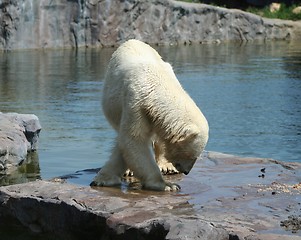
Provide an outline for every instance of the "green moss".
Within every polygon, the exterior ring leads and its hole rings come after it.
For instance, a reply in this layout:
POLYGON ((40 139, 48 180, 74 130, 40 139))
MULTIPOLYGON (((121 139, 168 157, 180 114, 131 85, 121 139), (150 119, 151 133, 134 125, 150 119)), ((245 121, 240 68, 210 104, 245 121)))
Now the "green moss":
MULTIPOLYGON (((286 6, 285 4, 281 4, 280 10, 275 12, 270 12, 269 6, 263 7, 265 8, 248 7, 245 11, 253 13, 259 15, 263 17, 270 18, 274 18, 290 20, 301 20, 301 13, 297 14, 295 14, 292 12, 294 8, 301 5, 292 4, 294 5, 286 6)), ((188 2, 200 3, 203 1, 197 0, 179 0, 181 1, 188 2)), ((210 5, 215 5, 216 7, 216 4, 212 4, 210 5)))
POLYGON ((296 9, 297 5, 286 6, 285 4, 281 4, 281 6, 279 10, 274 12, 270 12, 269 6, 267 6, 263 8, 258 8, 250 7, 245 10, 248 12, 250 12, 259 15, 263 17, 270 18, 274 18, 290 20, 301 20, 301 13, 297 14, 295 14, 292 12, 295 7, 296 9))

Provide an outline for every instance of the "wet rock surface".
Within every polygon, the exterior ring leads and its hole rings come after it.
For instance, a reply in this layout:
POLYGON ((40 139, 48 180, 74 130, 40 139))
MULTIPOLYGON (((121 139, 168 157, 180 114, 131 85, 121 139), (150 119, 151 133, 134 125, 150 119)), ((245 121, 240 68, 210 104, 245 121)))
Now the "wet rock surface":
POLYGON ((93 188, 73 184, 81 178, 81 183, 89 184, 97 170, 80 171, 74 174, 48 181, 37 181, 29 183, 9 186, 0 188, 0 226, 23 226, 31 234, 35 233, 36 238, 46 233, 54 239, 83 239, 83 237, 91 239, 227 239, 301 239, 301 232, 299 223, 301 211, 301 164, 280 162, 271 159, 245 158, 224 154, 210 152, 203 155, 203 159, 198 161, 189 175, 174 175, 166 176, 169 180, 180 184, 182 188, 180 192, 172 193, 156 192, 141 190, 138 183, 133 179, 125 181, 121 188, 93 188))
POLYGON ((28 0, 1 0, 0 5, 0 49, 7 50, 11 49, 73 47, 96 47, 117 45, 129 39, 134 38, 153 44, 168 44, 199 43, 233 41, 250 41, 259 40, 264 41, 278 39, 284 40, 301 39, 301 23, 274 19, 268 19, 238 10, 218 7, 202 4, 197 4, 168 0, 137 0, 115 1, 111 0, 101 1, 90 0, 82 1, 58 0, 42 0, 38 1, 28 0))
POLYGON ((38 117, 32 114, 5 113, 0 113, 0 182, 1 180, 1 175, 5 175, 10 174, 18 167, 25 164, 31 162, 33 158, 37 159, 35 154, 30 155, 28 154, 37 150, 39 134, 41 130, 41 126, 38 117))
POLYGON ((287 217, 289 218, 283 221, 281 221, 281 226, 285 228, 286 230, 291 231, 293 232, 291 233, 299 233, 297 232, 301 230, 301 215, 297 216, 295 215, 291 215, 287 217))

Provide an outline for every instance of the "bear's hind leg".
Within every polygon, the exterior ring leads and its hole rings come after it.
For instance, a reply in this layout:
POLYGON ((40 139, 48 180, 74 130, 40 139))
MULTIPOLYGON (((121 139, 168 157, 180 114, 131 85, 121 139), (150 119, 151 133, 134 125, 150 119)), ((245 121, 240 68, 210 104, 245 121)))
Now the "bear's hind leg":
MULTIPOLYGON (((166 175, 177 174, 180 172, 174 167, 174 165, 165 158, 165 148, 164 143, 158 140, 157 140, 153 142, 153 149, 155 154, 155 158, 158 166, 162 174, 166 175)), ((129 169, 128 168, 124 174, 125 177, 129 177, 134 176, 134 172, 129 169)))
POLYGON ((121 183, 121 177, 125 171, 126 169, 125 163, 119 148, 118 144, 116 143, 112 151, 110 158, 106 163, 100 170, 97 175, 91 183, 90 185, 93 186, 113 186, 120 185, 121 183))
POLYGON ((159 168, 157 165, 151 150, 151 145, 150 141, 143 141, 140 139, 133 137, 124 137, 122 143, 119 145, 123 144, 123 156, 127 166, 133 171, 135 176, 141 181, 143 188, 160 191, 176 191, 180 189, 179 185, 171 183, 165 182, 163 178, 159 168))

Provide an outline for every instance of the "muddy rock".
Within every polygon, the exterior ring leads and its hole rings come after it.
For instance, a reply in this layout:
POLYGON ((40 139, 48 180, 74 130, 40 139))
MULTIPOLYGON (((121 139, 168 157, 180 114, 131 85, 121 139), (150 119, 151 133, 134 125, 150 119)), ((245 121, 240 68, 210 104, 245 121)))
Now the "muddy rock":
POLYGON ((8 174, 12 171, 18 166, 22 165, 22 163, 26 160, 28 153, 32 152, 37 150, 38 139, 41 127, 38 117, 32 114, 3 113, 0 113, 0 175, 8 174))
POLYGON ((133 0, 117 1, 113 0, 99 1, 92 0, 80 1, 58 0, 42 0, 38 1, 28 0, 0 0, 0 49, 4 50, 15 49, 63 48, 115 46, 129 39, 133 38, 153 44, 182 44, 233 41, 251 41, 258 40, 262 41, 278 39, 284 40, 301 39, 301 23, 274 19, 267 19, 235 9, 229 9, 202 4, 198 4, 169 0, 133 0))
POLYGON ((178 183, 182 188, 180 192, 172 193, 146 191, 139 188, 139 184, 132 179, 126 178, 121 187, 114 188, 88 187, 89 183, 99 169, 79 171, 72 175, 56 178, 51 181, 37 181, 29 183, 9 186, 0 188, 0 226, 6 229, 12 229, 10 233, 14 232, 21 227, 30 234, 35 233, 35 237, 51 236, 55 239, 81 239, 85 237, 91 239, 207 239, 222 240, 226 239, 251 240, 267 240, 271 239, 292 240, 301 240, 300 218, 301 212, 301 189, 300 184, 301 164, 295 163, 285 163, 271 159, 253 158, 247 158, 212 152, 204 154, 187 176, 181 175, 174 175, 166 176, 167 180, 178 183), (81 178, 81 183, 87 186, 73 184, 81 178))

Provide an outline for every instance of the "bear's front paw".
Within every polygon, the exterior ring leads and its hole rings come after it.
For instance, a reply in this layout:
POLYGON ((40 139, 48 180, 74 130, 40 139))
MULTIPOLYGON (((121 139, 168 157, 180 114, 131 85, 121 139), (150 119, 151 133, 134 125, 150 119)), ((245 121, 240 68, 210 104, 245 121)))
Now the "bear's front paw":
POLYGON ((181 188, 178 184, 167 182, 166 181, 165 191, 179 191, 181 188))
POLYGON ((177 184, 168 182, 166 182, 162 180, 160 181, 153 181, 146 183, 142 184, 143 188, 146 189, 158 191, 178 191, 182 188, 177 184))
POLYGON ((168 162, 158 162, 158 166, 159 166, 161 172, 166 175, 171 174, 178 174, 179 172, 173 165, 172 163, 168 162))

